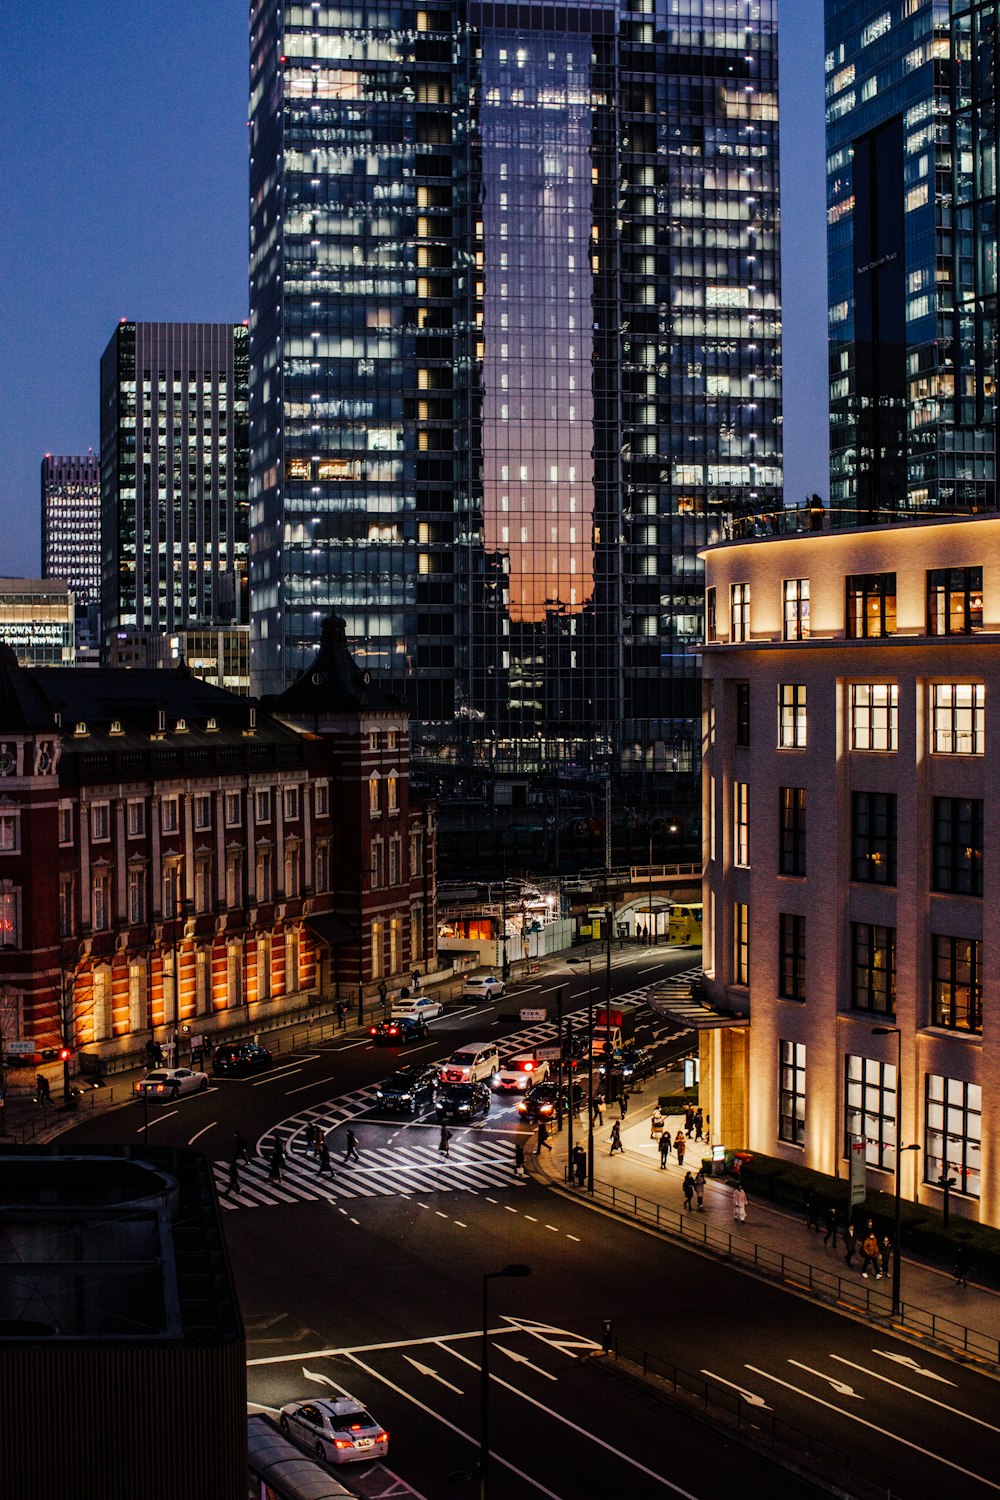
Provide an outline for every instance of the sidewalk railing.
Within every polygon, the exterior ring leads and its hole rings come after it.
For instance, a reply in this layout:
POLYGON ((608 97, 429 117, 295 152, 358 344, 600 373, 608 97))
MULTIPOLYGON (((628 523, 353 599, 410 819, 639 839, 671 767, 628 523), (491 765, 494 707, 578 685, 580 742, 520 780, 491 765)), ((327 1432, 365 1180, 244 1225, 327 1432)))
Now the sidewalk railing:
POLYGON ((675 1236, 773 1280, 806 1292, 822 1301, 848 1309, 870 1318, 891 1321, 951 1349, 995 1365, 1000 1363, 1000 1339, 969 1328, 941 1314, 904 1302, 893 1316, 891 1294, 870 1283, 863 1284, 790 1255, 713 1226, 710 1221, 683 1210, 675 1210, 630 1191, 595 1181, 593 1198, 620 1213, 675 1236))
POLYGON ((842 1445, 834 1445, 752 1403, 703 1376, 686 1371, 671 1362, 616 1337, 609 1352, 616 1365, 655 1388, 668 1391, 700 1409, 756 1445, 768 1450, 777 1460, 789 1461, 855 1497, 890 1500, 900 1492, 893 1489, 890 1476, 848 1453, 842 1445))

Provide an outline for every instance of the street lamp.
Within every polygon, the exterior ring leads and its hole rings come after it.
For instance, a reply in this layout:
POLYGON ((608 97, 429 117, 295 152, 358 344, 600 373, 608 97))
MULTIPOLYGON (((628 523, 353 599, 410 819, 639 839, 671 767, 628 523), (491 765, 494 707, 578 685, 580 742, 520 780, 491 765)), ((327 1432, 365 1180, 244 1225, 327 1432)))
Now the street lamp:
POLYGON ((591 957, 571 957, 566 960, 567 964, 576 965, 586 963, 588 970, 588 1021, 587 1034, 588 1056, 588 1126, 587 1149, 588 1163, 587 1182, 588 1190, 592 1195, 594 1191, 594 1150, 593 1059, 594 1023, 593 996, 593 974, 591 957))
POLYGON ((897 1026, 876 1026, 872 1028, 872 1035, 895 1035, 897 1043, 896 1094, 896 1137, 894 1215, 894 1233, 892 1257, 892 1315, 898 1315, 900 1310, 900 1276, 901 1254, 900 1240, 901 1226, 901 1175, 903 1150, 916 1150, 917 1146, 902 1147, 902 1088, 901 1065, 901 1029, 897 1026))
POLYGON ((489 1461, 489 1343, 488 1288, 491 1280, 503 1278, 523 1278, 531 1275, 531 1268, 523 1264, 515 1263, 507 1265, 497 1272, 483 1273, 482 1298, 482 1330, 480 1384, 480 1423, 479 1490, 480 1500, 487 1500, 489 1489, 488 1465, 489 1461))

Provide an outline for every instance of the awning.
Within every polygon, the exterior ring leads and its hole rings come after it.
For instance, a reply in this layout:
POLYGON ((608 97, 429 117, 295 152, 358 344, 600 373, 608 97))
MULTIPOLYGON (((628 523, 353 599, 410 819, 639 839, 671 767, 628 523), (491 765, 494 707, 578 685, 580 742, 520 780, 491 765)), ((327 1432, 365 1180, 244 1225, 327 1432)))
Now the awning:
POLYGON ((304 925, 322 942, 331 947, 358 941, 358 929, 335 913, 315 913, 303 918, 304 925))
POLYGON ((647 1004, 659 1015, 689 1029, 700 1030, 749 1027, 750 1017, 748 1011, 730 1011, 720 1008, 705 994, 702 980, 700 976, 680 976, 657 985, 647 996, 647 1004))

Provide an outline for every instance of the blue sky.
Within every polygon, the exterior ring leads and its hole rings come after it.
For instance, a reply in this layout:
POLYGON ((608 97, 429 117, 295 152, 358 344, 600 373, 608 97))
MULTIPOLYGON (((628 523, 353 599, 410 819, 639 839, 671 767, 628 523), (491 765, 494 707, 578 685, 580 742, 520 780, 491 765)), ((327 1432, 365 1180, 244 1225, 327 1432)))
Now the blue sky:
MULTIPOLYGON (((100 356, 120 317, 156 321, 239 321, 247 312, 247 6, 232 0, 173 0, 169 6, 123 0, 24 0, 5 9, 5 67, 0 112, 5 164, 0 191, 0 266, 6 315, 0 349, 0 575, 39 575, 39 467, 44 452, 78 453, 99 445, 98 376, 100 356)), ((795 502, 815 488, 825 495, 827 462, 822 26, 822 0, 780 0, 786 497, 795 502)))

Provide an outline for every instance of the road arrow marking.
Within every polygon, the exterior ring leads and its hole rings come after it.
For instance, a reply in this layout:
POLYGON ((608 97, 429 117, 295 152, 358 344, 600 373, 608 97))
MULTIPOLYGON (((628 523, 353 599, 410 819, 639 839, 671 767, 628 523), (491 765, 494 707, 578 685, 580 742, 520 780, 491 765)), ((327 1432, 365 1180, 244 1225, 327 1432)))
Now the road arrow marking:
POLYGON ((504 1314, 502 1321, 511 1325, 511 1329, 525 1333, 562 1353, 576 1357, 575 1351, 584 1351, 588 1353, 601 1350, 602 1346, 594 1341, 560 1328, 531 1320, 524 1320, 504 1314))
POLYGON ((705 1376, 716 1382, 729 1387, 738 1392, 742 1399, 752 1406, 765 1410, 771 1410, 762 1397, 747 1389, 710 1371, 704 1369, 700 1372, 705 1376))
POLYGON ((523 1355, 498 1344, 494 1344, 493 1347, 517 1363, 524 1365, 552 1381, 557 1381, 557 1376, 535 1365, 523 1355))
POLYGON ((879 1349, 873 1349, 873 1353, 906 1367, 914 1373, 955 1388, 956 1384, 937 1373, 923 1367, 911 1356, 879 1349))
POLYGON ((403 1357, 421 1374, 434 1379, 454 1393, 463 1396, 464 1392, 459 1388, 450 1383, 432 1368, 407 1355, 403 1357))
POLYGON ((303 1365, 302 1370, 303 1377, 313 1381, 327 1386, 344 1394, 341 1387, 338 1386, 334 1380, 324 1374, 313 1371, 303 1365))
MULTIPOLYGON (((902 1384, 876 1371, 854 1363, 852 1368, 868 1375, 873 1379, 912 1396, 919 1400, 937 1407, 949 1413, 960 1417, 995 1433, 1000 1433, 1000 1428, 960 1408, 953 1407, 922 1391, 902 1384)), ((851 1363, 833 1354, 832 1358, 846 1364, 851 1363)))
POLYGON ((865 1399, 846 1383, 795 1360, 789 1360, 788 1363, 805 1371, 829 1383, 838 1394, 860 1400, 865 1399))

